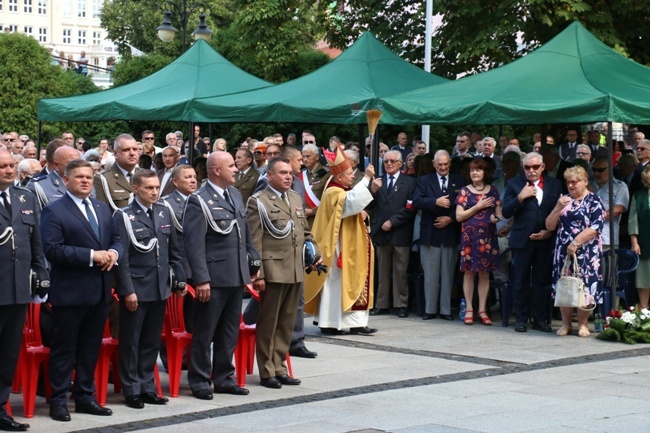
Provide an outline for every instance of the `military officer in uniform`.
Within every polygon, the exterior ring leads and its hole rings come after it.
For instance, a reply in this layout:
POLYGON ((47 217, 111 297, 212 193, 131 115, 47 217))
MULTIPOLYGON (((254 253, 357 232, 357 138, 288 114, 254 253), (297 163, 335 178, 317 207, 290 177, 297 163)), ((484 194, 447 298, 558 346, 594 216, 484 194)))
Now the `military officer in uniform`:
POLYGON ((132 190, 131 186, 133 177, 139 157, 137 142, 130 134, 122 134, 115 139, 114 148, 115 164, 108 170, 95 177, 94 182, 94 187, 97 199, 105 202, 109 204, 114 211, 125 206, 130 202, 132 190))
MULTIPOLYGON (((94 177, 93 185, 97 199, 106 203, 110 206, 113 211, 119 209, 128 205, 132 197, 132 188, 131 186, 136 169, 139 156, 138 146, 136 141, 130 134, 122 134, 117 137, 114 142, 114 152, 115 162, 110 169, 105 171, 94 177)), ((116 303, 112 301, 109 312, 109 318, 111 329, 111 334, 114 338, 118 336, 118 307, 116 303)))
POLYGON ((261 255, 263 264, 259 276, 254 281, 254 287, 260 292, 261 304, 256 330, 256 353, 262 386, 270 388, 280 388, 284 385, 299 385, 301 380, 289 377, 284 362, 289 349, 299 301, 304 272, 303 267, 303 246, 306 240, 313 241, 306 219, 301 196, 291 190, 293 171, 291 166, 286 160, 276 158, 270 161, 267 173, 268 185, 265 190, 254 194, 248 202, 248 219, 255 247, 261 255))
POLYGON ((215 392, 247 396, 249 390, 237 386, 232 359, 238 336, 242 302, 243 286, 251 282, 247 255, 259 261, 259 255, 253 245, 250 231, 246 218, 246 209, 239 192, 233 186, 237 170, 232 157, 228 152, 217 151, 210 155, 207 162, 208 180, 199 190, 188 198, 183 223, 183 231, 186 256, 191 269, 196 295, 195 324, 192 336, 190 364, 188 370, 188 381, 193 394, 197 399, 208 400, 213 398, 211 389, 213 383, 215 392))
POLYGON ((31 192, 13 185, 16 165, 10 153, 2 148, 0 152, 0 271, 3 276, 3 282, 0 288, 0 430, 13 431, 24 431, 29 428, 29 424, 19 423, 8 415, 6 408, 19 355, 23 329, 28 305, 31 300, 30 279, 30 269, 34 269, 45 280, 49 280, 45 266, 45 259, 42 249, 39 224, 39 206, 36 198, 31 192))
POLYGON ((235 184, 233 186, 241 192, 244 203, 246 203, 255 190, 260 174, 259 172, 252 167, 253 155, 248 149, 238 149, 235 156, 235 164, 239 170, 237 175, 235 184))
MULTIPOLYGON (((172 181, 175 188, 173 192, 166 196, 162 197, 162 203, 170 209, 171 213, 171 217, 176 233, 182 261, 188 283, 192 284, 191 271, 185 253, 182 224, 185 207, 188 196, 197 190, 197 181, 195 169, 188 165, 177 165, 172 171, 172 181)), ((183 308, 185 327, 190 334, 193 330, 194 316, 194 299, 189 296, 185 296, 183 304, 183 308)), ((166 369, 167 367, 167 353, 164 339, 161 344, 160 356, 166 369)))
POLYGON ((38 199, 41 209, 51 202, 60 198, 65 195, 67 190, 63 181, 63 176, 66 165, 71 161, 75 159, 80 159, 80 155, 78 151, 69 146, 65 145, 56 149, 53 155, 53 168, 48 175, 39 177, 31 181, 26 187, 35 194, 38 199))
MULTIPOLYGON (((154 377, 154 367, 157 360, 167 298, 171 295, 170 269, 178 281, 185 282, 185 275, 170 210, 166 206, 156 203, 159 195, 160 183, 155 173, 149 170, 140 170, 134 174, 133 184, 134 200, 127 206, 115 212, 113 217, 123 243, 124 252, 116 273, 116 290, 120 298, 119 369, 123 393, 128 407, 142 409, 145 404, 164 405, 168 400, 157 395, 154 377)), ((184 287, 180 294, 186 293, 184 287)))

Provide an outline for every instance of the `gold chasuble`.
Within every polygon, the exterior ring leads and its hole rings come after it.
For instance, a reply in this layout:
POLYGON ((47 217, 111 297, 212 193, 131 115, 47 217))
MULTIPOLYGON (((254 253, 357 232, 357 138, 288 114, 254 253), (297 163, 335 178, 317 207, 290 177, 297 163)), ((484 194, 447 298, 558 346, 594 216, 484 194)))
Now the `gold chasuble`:
POLYGON ((305 276, 304 287, 305 306, 304 311, 314 315, 318 314, 319 307, 320 293, 325 283, 339 285, 341 292, 341 311, 345 312, 369 310, 373 304, 374 270, 374 255, 372 243, 360 213, 345 218, 341 218, 348 193, 344 188, 332 182, 324 192, 312 229, 312 234, 318 245, 324 262, 329 268, 338 267, 341 272, 340 281, 331 281, 334 277, 329 273, 321 273, 313 272, 305 276), (337 245, 340 240, 340 250, 337 256, 337 245))

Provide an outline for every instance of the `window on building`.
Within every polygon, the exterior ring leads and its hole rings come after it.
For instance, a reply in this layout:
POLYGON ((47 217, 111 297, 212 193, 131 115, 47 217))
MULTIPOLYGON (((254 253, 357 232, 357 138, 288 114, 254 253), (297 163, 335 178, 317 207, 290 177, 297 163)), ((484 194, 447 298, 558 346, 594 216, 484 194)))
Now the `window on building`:
POLYGON ((71 44, 71 29, 64 29, 63 32, 63 43, 66 44, 71 44))
POLYGON ((102 37, 101 32, 97 31, 93 31, 93 45, 100 45, 102 40, 102 37))
POLYGON ((8 25, 9 31, 13 33, 18 32, 18 25, 8 25))
POLYGON ((73 1, 75 0, 63 0, 63 4, 62 13, 63 17, 72 17, 73 15, 73 1))
POLYGON ((47 13, 47 0, 38 0, 38 14, 41 15, 46 15, 47 13))
POLYGON ((33 0, 24 0, 24 13, 28 13, 31 14, 32 12, 32 8, 33 0))
MULTIPOLYGON (((4 1, 2 0, 0 0, 0 12, 3 11, 4 1)), ((0 26, 1 28, 1 23, 0 26)))
POLYGON ((18 10, 18 0, 8 0, 9 4, 9 12, 17 12, 18 10))
POLYGON ((24 30, 23 33, 29 36, 33 36, 33 30, 32 26, 24 26, 24 30))
POLYGON ((100 18, 100 16, 102 5, 102 0, 93 0, 92 7, 93 18, 98 19, 100 18))
POLYGON ((79 30, 78 33, 78 45, 86 45, 86 31, 84 30, 79 30))
POLYGON ((86 0, 78 0, 78 4, 77 15, 79 18, 85 18, 86 16, 86 0))
POLYGON ((38 37, 39 42, 47 42, 47 28, 45 28, 41 27, 40 29, 39 27, 39 39, 38 37))

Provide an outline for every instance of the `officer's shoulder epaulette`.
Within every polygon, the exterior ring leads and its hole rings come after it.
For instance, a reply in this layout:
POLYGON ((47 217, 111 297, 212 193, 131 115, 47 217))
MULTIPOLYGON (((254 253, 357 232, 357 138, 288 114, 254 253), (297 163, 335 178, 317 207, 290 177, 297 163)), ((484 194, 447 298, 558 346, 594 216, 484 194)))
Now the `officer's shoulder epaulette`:
POLYGON ((50 175, 48 174, 42 174, 32 178, 31 181, 34 182, 39 182, 45 179, 50 175))
POLYGON ((260 197, 262 195, 263 195, 264 190, 260 190, 262 191, 255 192, 251 197, 252 198, 256 198, 256 199, 260 197))

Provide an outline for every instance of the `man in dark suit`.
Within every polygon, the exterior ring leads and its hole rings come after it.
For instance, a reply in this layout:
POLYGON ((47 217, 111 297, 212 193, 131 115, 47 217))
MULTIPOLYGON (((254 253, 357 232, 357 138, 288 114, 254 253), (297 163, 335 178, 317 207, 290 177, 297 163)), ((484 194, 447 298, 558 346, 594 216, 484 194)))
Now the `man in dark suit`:
POLYGON ((413 221, 416 213, 411 203, 416 182, 414 178, 401 174, 402 156, 399 151, 391 150, 385 154, 383 159, 384 169, 384 175, 372 181, 371 190, 374 200, 370 207, 374 210, 371 225, 371 235, 376 248, 379 269, 377 295, 374 309, 370 311, 370 315, 387 314, 389 309, 391 281, 392 289, 393 307, 398 308, 398 317, 403 318, 408 317, 408 298, 409 288, 406 274, 413 235, 413 221))
POLYGON ((115 139, 114 148, 115 162, 110 170, 105 171, 94 178, 94 185, 97 199, 109 204, 113 211, 123 207, 127 205, 131 197, 132 190, 131 185, 132 181, 132 177, 135 171, 139 156, 137 142, 130 134, 122 134, 115 139))
POLYGON ((73 390, 76 412, 97 415, 111 415, 113 411, 98 405, 93 395, 95 391, 94 374, 107 315, 108 304, 111 297, 111 271, 122 251, 117 229, 113 224, 110 208, 104 203, 89 198, 93 183, 93 168, 87 161, 74 160, 66 167, 63 179, 67 188, 67 195, 44 208, 41 221, 42 238, 45 255, 51 266, 51 286, 49 298, 53 311, 54 337, 49 360, 49 372, 52 389, 50 400, 50 416, 56 421, 70 421, 70 416, 66 407, 67 396, 74 368, 76 374, 73 390))
POLYGON ((563 160, 571 162, 576 158, 577 145, 579 144, 578 139, 579 137, 577 129, 572 128, 567 130, 566 137, 567 141, 560 146, 560 156, 563 160))
POLYGON ((550 296, 547 288, 550 281, 555 232, 546 230, 545 219, 556 205, 562 190, 560 181, 544 174, 545 165, 541 154, 532 152, 525 155, 522 162, 524 173, 517 176, 507 183, 504 195, 502 212, 505 218, 513 218, 513 224, 510 232, 509 245, 512 251, 513 306, 516 318, 515 331, 526 332, 529 316, 533 318, 533 329, 545 332, 552 332, 547 320, 550 296))
POLYGON ((175 188, 172 180, 172 169, 177 166, 180 155, 177 147, 173 146, 167 146, 162 153, 162 157, 164 169, 157 173, 160 183, 160 197, 171 194, 175 188))
POLYGON ((257 324, 257 336, 256 351, 262 386, 269 388, 280 388, 284 385, 299 385, 302 381, 288 376, 284 362, 289 349, 304 276, 303 253, 303 246, 306 240, 313 240, 305 216, 302 197, 290 190, 293 178, 292 166, 285 160, 277 158, 270 161, 267 174, 269 184, 265 190, 255 193, 248 202, 248 219, 255 247, 262 256, 269 259, 263 261, 259 276, 253 281, 254 287, 260 292, 261 306, 257 324))
POLYGON ((190 364, 188 370, 188 381, 193 394, 197 399, 208 400, 213 398, 211 390, 213 383, 215 392, 247 396, 249 390, 237 386, 234 376, 235 371, 232 359, 238 336, 241 311, 243 286, 251 282, 247 254, 257 261, 260 257, 253 245, 250 231, 246 218, 246 209, 239 192, 233 186, 237 171, 232 156, 226 152, 213 152, 207 160, 208 180, 202 188, 188 198, 183 223, 184 244, 196 291, 195 327, 192 335, 190 364), (212 353, 209 347, 213 342, 212 353))
POLYGON ((235 156, 235 163, 238 169, 237 180, 233 186, 241 192, 244 203, 246 203, 255 190, 258 180, 260 177, 260 173, 252 167, 253 155, 248 149, 238 149, 235 156))
POLYGON ((408 145, 408 135, 404 132, 400 132, 397 137, 397 144, 392 147, 391 150, 399 151, 402 156, 402 160, 405 161, 409 154, 413 152, 412 147, 408 145))
POLYGON ((30 278, 30 269, 34 269, 43 280, 50 280, 45 267, 45 260, 42 250, 39 221, 39 206, 36 198, 30 191, 12 185, 17 165, 8 151, 1 149, 0 154, 0 230, 3 234, 0 238, 0 271, 3 276, 3 283, 0 287, 0 359, 0 422, 0 430, 13 431, 24 431, 29 428, 29 424, 19 423, 9 416, 6 410, 20 350, 27 307, 31 299, 30 278))
POLYGON ((635 170, 637 173, 641 173, 647 167, 650 162, 650 140, 646 139, 641 139, 637 144, 635 150, 635 154, 639 162, 635 170))
POLYGON ((436 173, 423 176, 419 178, 413 196, 413 205, 418 210, 422 210, 422 214, 420 230, 420 249, 421 261, 424 272, 426 308, 423 320, 429 320, 435 318, 439 312, 442 319, 451 321, 451 292, 460 239, 460 225, 456 220, 454 202, 458 193, 464 182, 461 176, 449 172, 451 160, 448 151, 440 150, 435 153, 433 163, 436 173))
MULTIPOLYGON (((175 230, 170 211, 166 206, 156 203, 159 195, 159 181, 155 172, 144 169, 135 173, 133 181, 134 201, 129 205, 115 212, 113 218, 123 244, 123 256, 116 272, 116 290, 120 298, 119 357, 119 370, 123 393, 128 407, 140 409, 146 404, 161 405, 169 400, 157 396, 154 375, 154 367, 157 360, 167 299, 171 294, 170 270, 174 272, 176 278, 180 283, 186 280, 175 230)), ((184 288, 179 294, 184 295, 184 288)))

